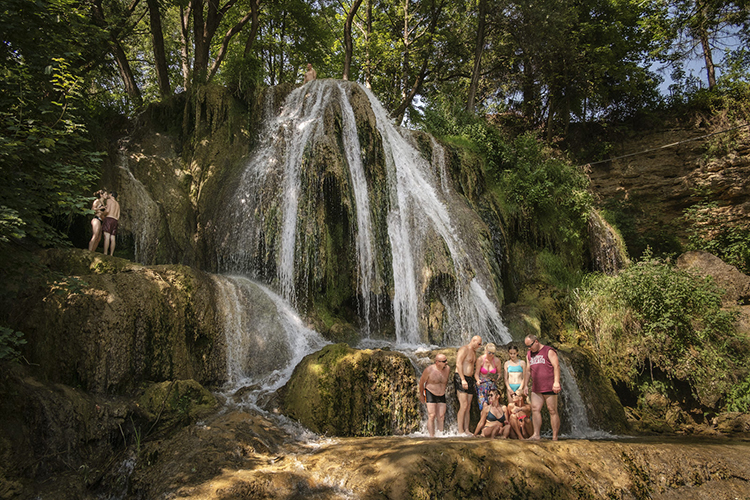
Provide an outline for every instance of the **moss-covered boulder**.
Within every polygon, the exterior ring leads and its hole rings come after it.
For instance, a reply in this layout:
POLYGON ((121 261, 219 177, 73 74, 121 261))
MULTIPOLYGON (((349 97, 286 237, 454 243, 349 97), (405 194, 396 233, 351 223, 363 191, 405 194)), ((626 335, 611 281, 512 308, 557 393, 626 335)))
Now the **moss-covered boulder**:
POLYGON ((210 414, 217 409, 218 403, 213 394, 194 380, 175 380, 148 384, 138 400, 138 406, 143 415, 151 424, 152 428, 169 428, 180 424, 184 425, 195 421, 210 414))
MULTIPOLYGON (((568 345, 554 345, 575 382, 585 407, 588 424, 591 429, 620 434, 628 432, 629 426, 625 411, 610 381, 604 374, 594 354, 588 350, 581 347, 575 347, 568 345)), ((563 393, 563 401, 567 395, 563 393)))
POLYGON ((94 254, 84 250, 57 250, 42 258, 48 265, 47 272, 37 285, 26 290, 12 306, 10 326, 24 333, 27 341, 22 353, 41 378, 81 388, 94 393, 127 393, 137 388, 141 382, 180 379, 194 379, 203 384, 218 384, 227 379, 223 332, 216 308, 216 285, 208 274, 179 265, 148 267, 138 266, 121 259, 94 254))
POLYGON ((316 433, 338 436, 358 436, 401 435, 413 432, 419 428, 420 416, 415 372, 408 358, 403 354, 386 350, 355 350, 344 344, 328 345, 319 352, 307 356, 295 369, 291 379, 279 392, 282 411, 316 433))

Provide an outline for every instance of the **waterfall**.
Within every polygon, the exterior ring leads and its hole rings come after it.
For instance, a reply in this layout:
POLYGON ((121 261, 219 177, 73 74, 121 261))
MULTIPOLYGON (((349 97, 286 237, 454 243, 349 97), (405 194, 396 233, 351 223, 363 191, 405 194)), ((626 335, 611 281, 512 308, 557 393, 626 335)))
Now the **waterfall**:
MULTIPOLYGON (((461 333, 455 337, 464 336, 464 332, 482 335, 484 339, 504 343, 512 340, 497 311, 476 277, 483 265, 472 261, 466 250, 468 241, 459 237, 446 204, 441 199, 433 167, 402 135, 390 120, 387 113, 371 91, 364 89, 370 101, 384 145, 391 189, 391 212, 388 217, 388 230, 393 254, 394 282, 394 295, 393 302, 397 341, 408 344, 420 343, 417 315, 419 303, 418 298, 415 262, 421 260, 417 250, 430 231, 434 231, 442 240, 449 252, 456 276, 455 296, 461 333)), ((447 182, 441 185, 447 192, 447 182)), ((443 170, 441 180, 447 176, 443 170)))
POLYGON ((586 407, 577 384, 574 370, 562 356, 558 356, 560 369, 560 375, 562 391, 560 397, 559 407, 561 411, 561 420, 565 425, 570 427, 570 433, 565 437, 576 439, 595 439, 610 438, 613 436, 604 431, 595 430, 590 427, 586 411, 586 407))
MULTIPOLYGON (((440 259, 441 273, 450 273, 450 291, 439 292, 451 316, 445 320, 445 341, 459 344, 475 333, 500 344, 512 340, 500 317, 489 268, 481 251, 471 222, 478 219, 450 187, 443 149, 432 139, 432 157, 428 160, 392 123, 373 94, 354 83, 317 80, 291 91, 278 115, 266 121, 258 147, 240 174, 215 225, 217 267, 220 273, 242 275, 270 283, 291 306, 296 307, 298 298, 306 299, 311 290, 296 289, 310 284, 318 261, 319 241, 321 231, 317 218, 324 195, 302 181, 303 177, 321 183, 319 172, 311 171, 319 150, 340 153, 346 177, 339 180, 342 191, 339 210, 354 222, 347 235, 352 240, 353 286, 361 336, 371 336, 371 315, 380 320, 380 303, 390 298, 396 339, 398 345, 418 345, 424 340, 420 318, 426 308, 425 290, 434 277, 427 261, 431 258, 440 259), (373 159, 364 157, 355 112, 349 99, 354 92, 365 93, 375 117, 375 124, 385 154, 386 186, 371 185, 373 159), (374 226, 374 215, 381 215, 382 226, 374 226), (375 204, 372 192, 385 193, 375 204)), ((350 259, 346 248, 332 248, 324 258, 350 259)))
POLYGON ((244 385, 254 386, 258 392, 272 392, 282 386, 290 377, 295 366, 307 355, 317 351, 329 343, 316 332, 305 327, 290 305, 266 287, 243 277, 214 275, 218 293, 217 304, 224 320, 227 359, 228 387, 234 388, 244 385))
POLYGON ((152 199, 144 185, 134 176, 129 167, 129 158, 125 151, 119 151, 119 168, 120 178, 119 184, 120 188, 117 199, 121 204, 121 213, 120 222, 122 230, 128 230, 132 233, 134 242, 134 260, 145 265, 154 264, 156 259, 156 250, 158 246, 158 232, 161 218, 158 204, 152 199), (124 204, 121 200, 125 200, 124 204))
POLYGON ((360 314, 364 321, 364 336, 370 336, 370 291, 374 276, 374 257, 372 245, 372 225, 370 215, 370 207, 368 189, 360 152, 361 148, 358 137, 354 112, 345 89, 339 83, 340 99, 343 122, 343 142, 356 204, 357 230, 356 244, 357 250, 359 293, 361 297, 360 314))

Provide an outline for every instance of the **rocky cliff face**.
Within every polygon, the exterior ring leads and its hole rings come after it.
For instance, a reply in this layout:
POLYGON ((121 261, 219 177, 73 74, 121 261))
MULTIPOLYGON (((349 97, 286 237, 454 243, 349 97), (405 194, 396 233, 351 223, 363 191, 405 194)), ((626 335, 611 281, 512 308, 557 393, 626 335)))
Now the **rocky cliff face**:
POLYGON ((93 393, 125 393, 134 390, 141 382, 176 379, 196 379, 202 383, 215 385, 227 379, 223 330, 216 311, 217 293, 214 283, 207 274, 182 266, 145 267, 120 259, 94 254, 84 250, 49 250, 42 255, 42 260, 52 272, 62 273, 60 279, 27 291, 24 298, 14 306, 15 328, 24 332, 28 343, 24 352, 28 362, 37 365, 43 378, 83 389, 93 393))
POLYGON ((692 123, 685 123, 667 130, 652 130, 637 132, 614 140, 611 156, 622 158, 590 165, 591 187, 603 202, 619 200, 633 207, 639 220, 639 232, 654 239, 670 234, 684 239, 685 222, 681 219, 684 208, 703 200, 715 201, 719 204, 714 216, 727 223, 746 224, 750 213, 750 134, 747 127, 723 132, 736 126, 720 115, 709 120, 697 119, 692 123))

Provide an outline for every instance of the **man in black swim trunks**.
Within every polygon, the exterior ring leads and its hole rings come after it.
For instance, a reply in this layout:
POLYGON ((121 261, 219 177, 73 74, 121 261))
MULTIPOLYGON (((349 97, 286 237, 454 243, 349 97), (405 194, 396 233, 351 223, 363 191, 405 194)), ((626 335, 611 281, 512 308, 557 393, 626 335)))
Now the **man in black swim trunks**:
POLYGON ((427 427, 430 437, 435 437, 435 420, 437 417, 437 428, 442 433, 444 429, 444 420, 447 408, 445 394, 446 388, 450 373, 450 369, 445 354, 439 353, 435 356, 435 363, 427 367, 423 372, 419 382, 419 396, 422 403, 426 404, 428 413, 427 427))
POLYGON ((459 434, 473 435, 469 427, 470 423, 470 412, 471 402, 476 392, 476 388, 474 374, 476 359, 476 352, 482 345, 482 338, 479 336, 474 336, 468 344, 459 348, 456 360, 456 370, 454 376, 454 385, 459 403, 459 408, 457 416, 458 430, 459 434))

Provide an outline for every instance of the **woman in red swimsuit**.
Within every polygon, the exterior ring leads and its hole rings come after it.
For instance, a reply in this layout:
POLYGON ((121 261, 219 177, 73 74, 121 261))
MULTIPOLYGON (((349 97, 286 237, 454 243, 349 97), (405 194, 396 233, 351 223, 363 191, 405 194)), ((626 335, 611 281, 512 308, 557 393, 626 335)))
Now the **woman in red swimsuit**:
POLYGON ((485 345, 485 353, 477 358, 474 373, 476 384, 479 408, 481 411, 485 404, 489 404, 489 394, 491 390, 496 388, 496 382, 500 369, 499 362, 495 355, 496 351, 496 347, 492 342, 485 345))

